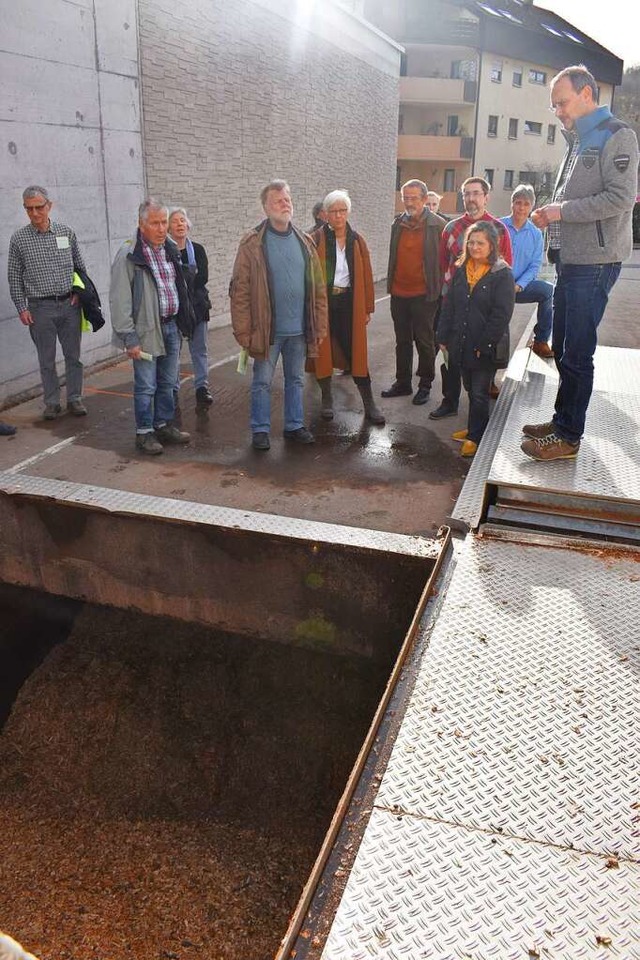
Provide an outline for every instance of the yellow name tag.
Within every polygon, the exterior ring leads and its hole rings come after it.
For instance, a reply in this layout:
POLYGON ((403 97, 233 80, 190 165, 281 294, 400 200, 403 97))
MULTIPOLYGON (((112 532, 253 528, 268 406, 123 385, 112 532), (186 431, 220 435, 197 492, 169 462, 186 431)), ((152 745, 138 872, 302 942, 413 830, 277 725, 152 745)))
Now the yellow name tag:
POLYGON ((57 236, 56 239, 57 247, 59 250, 68 249, 70 245, 69 238, 66 236, 57 236))

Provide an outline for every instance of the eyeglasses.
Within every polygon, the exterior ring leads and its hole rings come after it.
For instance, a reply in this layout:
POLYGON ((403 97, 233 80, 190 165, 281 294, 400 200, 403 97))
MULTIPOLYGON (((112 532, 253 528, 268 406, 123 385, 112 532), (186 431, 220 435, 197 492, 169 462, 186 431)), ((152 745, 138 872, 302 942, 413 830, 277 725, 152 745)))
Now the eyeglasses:
POLYGON ((48 205, 48 201, 42 204, 28 206, 25 204, 23 205, 25 210, 29 213, 34 212, 39 212, 45 209, 48 205))
POLYGON ((347 208, 337 208, 333 207, 327 212, 330 214, 343 214, 347 215, 349 211, 348 210, 347 208))

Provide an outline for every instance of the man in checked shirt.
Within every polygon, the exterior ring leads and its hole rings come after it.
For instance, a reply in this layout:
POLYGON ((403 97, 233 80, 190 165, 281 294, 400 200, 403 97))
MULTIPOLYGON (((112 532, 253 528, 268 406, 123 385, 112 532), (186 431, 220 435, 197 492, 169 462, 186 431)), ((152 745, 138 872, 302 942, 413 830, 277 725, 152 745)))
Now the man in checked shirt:
POLYGON ((82 401, 83 366, 80 360, 81 340, 81 325, 80 308, 76 296, 72 294, 72 280, 75 269, 86 270, 74 231, 69 226, 49 220, 52 204, 46 189, 40 186, 30 186, 23 191, 23 201, 30 223, 13 234, 10 241, 8 259, 8 277, 10 293, 22 323, 27 327, 37 350, 45 402, 44 419, 54 421, 62 412, 60 401, 60 386, 56 368, 56 344, 60 341, 65 361, 67 410, 75 416, 83 416, 88 413, 82 401))
POLYGON ((134 382, 134 407, 136 427, 136 446, 143 454, 154 455, 162 454, 166 444, 187 444, 191 435, 179 430, 172 422, 175 416, 174 388, 178 377, 181 335, 191 338, 195 321, 177 245, 168 239, 168 208, 152 199, 148 199, 139 206, 139 224, 136 236, 121 247, 111 267, 110 304, 112 327, 133 362, 134 382))

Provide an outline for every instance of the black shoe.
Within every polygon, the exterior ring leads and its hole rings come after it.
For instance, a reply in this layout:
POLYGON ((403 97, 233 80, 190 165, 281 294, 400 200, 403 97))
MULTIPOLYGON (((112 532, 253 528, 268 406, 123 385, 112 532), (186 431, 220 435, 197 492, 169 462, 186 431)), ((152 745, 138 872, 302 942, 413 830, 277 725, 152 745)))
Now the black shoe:
POLYGON ((189 433, 181 431, 176 427, 172 425, 164 425, 164 426, 156 428, 155 433, 157 440, 163 444, 170 444, 183 445, 189 443, 191 438, 189 433))
POLYGON ((147 455, 161 455, 164 451, 162 444, 157 440, 155 434, 152 432, 147 432, 136 435, 136 448, 147 455))
POLYGON ((383 398, 391 398, 401 396, 408 396, 412 394, 412 388, 410 384, 403 384, 395 381, 389 389, 380 391, 383 398))
POLYGON ((17 428, 2 421, 0 421, 0 436, 12 436, 16 434, 17 428))
POLYGON ((195 394, 197 407, 210 407, 213 403, 213 397, 208 387, 202 386, 197 388, 195 394))
POLYGON ((307 428, 303 426, 295 430, 285 430, 282 435, 287 439, 288 439, 304 445, 315 443, 315 438, 307 428))
POLYGON ((429 413, 428 415, 430 419, 436 420, 457 415, 458 412, 457 407, 453 408, 443 402, 439 407, 429 413))
POLYGON ((270 440, 268 432, 257 432, 252 435, 252 445, 255 450, 266 451, 270 449, 270 440))
POLYGON ((430 388, 426 387, 419 387, 414 396, 412 402, 415 405, 421 405, 426 404, 429 399, 430 395, 430 388))

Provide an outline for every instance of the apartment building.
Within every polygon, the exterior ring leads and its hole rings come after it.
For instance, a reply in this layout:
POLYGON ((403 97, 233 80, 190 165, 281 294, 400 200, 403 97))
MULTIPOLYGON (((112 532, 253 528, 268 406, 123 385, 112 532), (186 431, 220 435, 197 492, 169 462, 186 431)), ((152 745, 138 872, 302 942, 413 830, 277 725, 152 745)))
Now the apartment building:
MULTIPOLYGON (((561 17, 523 0, 365 0, 364 12, 367 18, 403 45, 405 51, 402 63, 399 94, 397 188, 409 178, 418 177, 443 196, 441 211, 452 215, 461 209, 460 183, 471 174, 485 176, 492 184, 491 210, 498 216, 508 213, 511 189, 519 182, 532 183, 541 198, 549 194, 565 144, 558 123, 549 109, 549 81, 556 72, 573 63, 585 63, 595 75, 600 88, 600 102, 612 105, 615 86, 622 82, 623 62, 561 17)), ((398 193, 396 207, 402 208, 398 193)))

